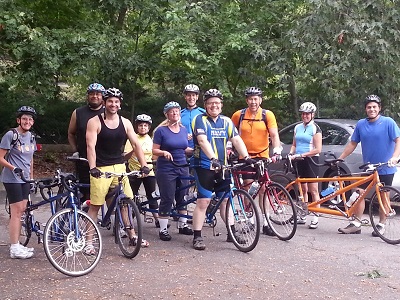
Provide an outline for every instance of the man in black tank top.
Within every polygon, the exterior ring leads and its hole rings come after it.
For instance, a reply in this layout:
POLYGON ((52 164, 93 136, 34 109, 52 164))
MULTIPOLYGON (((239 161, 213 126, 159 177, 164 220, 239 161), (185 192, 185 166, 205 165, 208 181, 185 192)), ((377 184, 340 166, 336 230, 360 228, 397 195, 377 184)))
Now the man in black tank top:
MULTIPOLYGON (((147 166, 143 151, 141 146, 134 131, 132 123, 127 119, 118 115, 118 113, 123 96, 119 90, 114 88, 108 88, 104 94, 105 108, 104 112, 90 119, 87 124, 86 138, 87 148, 87 155, 90 171, 90 183, 91 187, 90 196, 91 203, 90 204, 88 214, 96 222, 99 209, 104 204, 106 196, 110 187, 118 183, 118 178, 106 178, 100 177, 102 173, 109 171, 119 173, 126 172, 125 159, 123 153, 125 144, 128 138, 141 165, 141 170, 146 176, 150 171, 147 166)), ((123 181, 124 189, 124 193, 131 198, 134 196, 127 177, 124 177, 123 181)), ((132 239, 135 232, 130 232, 129 234, 132 239)))
MULTIPOLYGON (((91 83, 87 89, 87 105, 81 107, 74 110, 71 116, 68 131, 68 140, 73 152, 73 156, 83 158, 87 158, 86 131, 87 123, 89 119, 101 113, 103 105, 103 93, 105 92, 105 88, 100 83, 91 83)), ((76 164, 76 171, 80 182, 90 184, 89 167, 87 163, 78 161, 76 164)), ((90 189, 82 189, 83 196, 82 201, 89 199, 90 195, 90 189)))

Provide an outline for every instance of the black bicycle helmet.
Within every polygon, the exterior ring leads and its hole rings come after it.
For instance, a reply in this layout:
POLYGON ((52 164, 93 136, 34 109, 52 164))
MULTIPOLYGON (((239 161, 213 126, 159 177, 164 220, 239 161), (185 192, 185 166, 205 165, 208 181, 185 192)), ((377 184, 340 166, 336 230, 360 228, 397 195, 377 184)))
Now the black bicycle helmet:
POLYGON ((203 100, 204 102, 208 100, 209 98, 216 97, 220 99, 221 100, 223 100, 223 96, 221 92, 219 90, 215 89, 210 89, 206 91, 203 96, 203 100))
POLYGON ((368 103, 372 102, 376 102, 379 105, 381 105, 381 100, 377 95, 371 94, 372 95, 368 95, 365 99, 364 101, 364 105, 365 107, 368 103))
POLYGON ((106 100, 110 97, 116 97, 120 99, 120 101, 123 101, 123 94, 119 89, 115 88, 110 88, 106 90, 103 97, 105 101, 106 100))
POLYGON ((30 115, 34 118, 32 119, 36 119, 37 115, 35 109, 29 106, 21 106, 17 111, 17 116, 18 118, 25 114, 30 115))
POLYGON ((185 94, 189 92, 195 93, 198 94, 200 93, 200 91, 198 86, 194 84, 189 84, 185 86, 183 93, 185 94))
POLYGON ((245 94, 246 97, 253 96, 262 96, 262 90, 256 87, 250 87, 246 89, 245 94))

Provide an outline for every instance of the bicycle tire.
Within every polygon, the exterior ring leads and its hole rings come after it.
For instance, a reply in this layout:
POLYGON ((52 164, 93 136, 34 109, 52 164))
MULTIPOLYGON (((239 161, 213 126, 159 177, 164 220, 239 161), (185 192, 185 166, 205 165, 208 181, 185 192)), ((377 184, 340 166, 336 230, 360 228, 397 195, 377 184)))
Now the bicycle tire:
POLYGON ((227 217, 226 226, 229 237, 238 250, 244 252, 248 252, 254 249, 259 241, 261 226, 259 209, 250 195, 244 190, 237 189, 232 191, 226 206, 226 219, 227 217))
POLYGON ((270 176, 271 181, 275 183, 277 183, 283 186, 289 193, 292 198, 292 200, 295 199, 297 199, 298 195, 298 189, 296 184, 289 187, 289 184, 294 180, 287 175, 283 174, 278 173, 280 174, 274 174, 270 176))
POLYGON ((115 237, 120 249, 125 257, 132 259, 138 254, 141 248, 142 236, 142 226, 139 209, 135 203, 132 199, 126 197, 119 200, 115 218, 115 237), (125 233, 127 237, 123 237, 120 233, 120 227, 125 233), (128 212, 128 215, 124 216, 125 212, 128 212), (135 234, 130 230, 134 229, 135 234))
POLYGON ((74 208, 67 208, 55 213, 48 221, 43 234, 43 241, 45 253, 49 261, 57 270, 66 275, 75 277, 87 274, 95 268, 100 259, 102 251, 102 240, 100 232, 94 221, 84 212, 80 210, 76 210, 77 219, 75 220, 74 208), (89 244, 87 238, 89 232, 92 236, 91 244, 94 248, 94 254, 88 255, 85 251, 85 247, 89 244), (80 238, 76 239, 75 228, 77 224, 80 238))
POLYGON ((21 228, 19 240, 19 243, 25 246, 29 243, 32 233, 32 217, 30 214, 26 214, 26 212, 24 212, 23 215, 23 220, 21 217, 21 228))
POLYGON ((296 208, 292 199, 289 193, 281 184, 273 182, 265 186, 265 191, 263 197, 263 203, 262 201, 264 215, 266 219, 268 224, 277 237, 281 240, 290 240, 294 235, 296 231, 297 227, 297 217, 296 208))
POLYGON ((371 224, 376 235, 386 242, 390 244, 400 244, 400 191, 393 187, 389 186, 385 186, 380 189, 390 193, 390 206, 393 210, 392 215, 387 217, 385 223, 384 229, 384 233, 382 233, 377 229, 377 225, 380 219, 379 216, 379 208, 380 206, 376 192, 375 191, 371 198, 369 206, 369 215, 371 224))

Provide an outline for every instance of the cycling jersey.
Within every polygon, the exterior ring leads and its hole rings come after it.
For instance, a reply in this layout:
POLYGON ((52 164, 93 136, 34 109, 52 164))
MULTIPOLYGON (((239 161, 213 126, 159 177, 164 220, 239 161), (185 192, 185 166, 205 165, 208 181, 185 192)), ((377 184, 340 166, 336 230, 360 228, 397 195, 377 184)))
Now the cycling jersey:
POLYGON ((223 164, 227 164, 226 145, 228 140, 238 135, 238 132, 231 119, 225 116, 221 115, 218 116, 215 121, 206 114, 202 114, 195 117, 192 123, 192 127, 193 133, 196 138, 194 138, 194 147, 195 145, 193 156, 191 159, 191 166, 199 166, 206 169, 211 169, 211 161, 205 154, 198 143, 197 137, 201 135, 205 135, 212 148, 216 158, 223 164))
MULTIPOLYGON (((294 136, 296 143, 296 154, 302 154, 310 151, 314 149, 316 147, 313 143, 313 138, 315 134, 320 133, 322 132, 319 126, 313 120, 306 125, 304 123, 300 123, 295 126, 294 131, 294 136)), ((319 154, 314 155, 319 157, 319 154)))
MULTIPOLYGON (((205 113, 205 109, 196 106, 196 107, 191 109, 187 108, 182 109, 181 112, 181 121, 182 125, 186 128, 187 132, 192 135, 193 133, 191 126, 192 121, 196 115, 202 114, 205 113)), ((194 145, 193 138, 187 142, 189 142, 189 147, 193 149, 194 145)))

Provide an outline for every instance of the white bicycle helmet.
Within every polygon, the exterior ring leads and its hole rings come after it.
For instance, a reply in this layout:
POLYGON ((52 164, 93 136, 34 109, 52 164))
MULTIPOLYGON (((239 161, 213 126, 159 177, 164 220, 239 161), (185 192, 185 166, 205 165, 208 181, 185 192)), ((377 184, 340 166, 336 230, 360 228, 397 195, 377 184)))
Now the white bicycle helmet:
POLYGON ((198 86, 194 84, 189 84, 185 86, 183 93, 185 94, 189 92, 195 93, 198 94, 200 93, 200 91, 198 86))
POLYGON ((120 101, 123 101, 123 95, 121 91, 119 89, 115 88, 110 88, 106 90, 103 97, 105 101, 106 100, 110 97, 116 97, 120 99, 120 101))
POLYGON ((216 97, 220 99, 221 100, 223 100, 223 96, 221 92, 219 90, 215 89, 210 89, 206 91, 203 96, 203 100, 204 102, 208 100, 209 98, 216 97))
POLYGON ((315 113, 316 111, 317 110, 315 105, 311 102, 305 102, 302 104, 301 105, 299 109, 299 112, 311 113, 315 113))
POLYGON ((140 123, 144 122, 149 124, 150 125, 152 124, 152 120, 150 116, 145 114, 141 114, 137 116, 135 120, 135 123, 140 123))
POLYGON ((250 87, 246 89, 245 94, 246 97, 253 96, 262 96, 262 90, 256 87, 250 87))
POLYGON ((371 94, 373 95, 369 95, 365 98, 364 103, 365 107, 368 103, 372 102, 376 102, 379 105, 381 105, 381 101, 380 97, 377 96, 377 95, 371 94))

